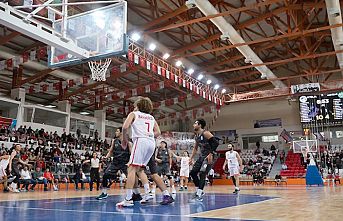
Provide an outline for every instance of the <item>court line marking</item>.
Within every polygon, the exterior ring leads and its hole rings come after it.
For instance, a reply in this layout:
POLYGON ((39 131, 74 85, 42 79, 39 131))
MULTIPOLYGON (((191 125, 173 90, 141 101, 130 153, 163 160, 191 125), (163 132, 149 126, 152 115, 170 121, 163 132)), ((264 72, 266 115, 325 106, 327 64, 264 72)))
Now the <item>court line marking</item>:
MULTIPOLYGON (((206 213, 212 212, 220 210, 235 208, 241 206, 247 206, 255 204, 262 203, 273 200, 282 200, 282 198, 281 197, 277 197, 275 198, 268 199, 261 201, 255 202, 243 204, 238 205, 234 206, 227 207, 219 209, 209 210, 210 211, 205 211, 198 213, 191 214, 192 216, 193 217, 202 218, 206 217, 207 214, 206 213)), ((232 218, 234 217, 229 218, 225 217, 227 218, 211 217, 213 216, 207 218, 224 219, 242 219, 240 218, 232 218)), ((247 219, 250 220, 260 220, 262 219, 252 218, 247 219)))
MULTIPOLYGON (((10 209, 33 210, 53 211, 62 212, 70 212, 87 213, 91 213, 110 214, 127 215, 152 216, 171 217, 187 217, 191 218, 190 213, 190 215, 186 215, 164 214, 153 214, 145 213, 121 212, 100 211, 79 210, 58 209, 39 208, 32 207, 28 207, 22 208, 24 207, 6 206, 0 206, 0 208, 10 209)), ((134 209, 129 207, 127 208, 123 208, 123 211, 127 209, 134 209)))

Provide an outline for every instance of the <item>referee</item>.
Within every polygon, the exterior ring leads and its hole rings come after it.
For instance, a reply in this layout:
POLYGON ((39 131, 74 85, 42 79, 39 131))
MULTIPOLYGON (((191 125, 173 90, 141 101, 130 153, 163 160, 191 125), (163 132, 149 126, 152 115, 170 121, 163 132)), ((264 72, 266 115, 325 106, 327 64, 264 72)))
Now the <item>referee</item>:
POLYGON ((93 189, 93 182, 96 181, 97 191, 99 191, 100 183, 100 173, 99 175, 100 167, 100 161, 98 157, 97 159, 97 153, 95 152, 93 152, 93 157, 89 160, 84 161, 83 164, 88 163, 90 162, 91 166, 90 175, 90 191, 94 190, 93 189))

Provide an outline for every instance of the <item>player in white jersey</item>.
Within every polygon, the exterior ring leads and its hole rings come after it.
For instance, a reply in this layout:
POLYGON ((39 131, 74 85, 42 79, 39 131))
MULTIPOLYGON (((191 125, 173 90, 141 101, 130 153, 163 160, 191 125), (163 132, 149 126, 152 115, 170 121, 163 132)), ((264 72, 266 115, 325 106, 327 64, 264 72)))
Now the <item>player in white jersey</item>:
POLYGON ((153 106, 151 100, 146 97, 140 97, 134 104, 135 110, 129 114, 122 127, 123 131, 123 139, 122 144, 123 148, 127 148, 128 138, 128 129, 131 125, 131 134, 133 142, 133 146, 128 164, 128 173, 126 185, 126 195, 125 199, 121 202, 116 204, 116 206, 121 207, 133 206, 133 202, 132 197, 133 193, 133 189, 135 182, 135 178, 136 174, 140 177, 144 178, 143 176, 145 175, 143 167, 145 167, 154 153, 156 144, 155 143, 155 138, 161 134, 160 129, 157 123, 154 118, 151 114, 153 110, 153 106))
POLYGON ((189 170, 190 172, 189 160, 190 160, 188 151, 184 151, 182 156, 177 156, 174 152, 173 155, 176 159, 181 161, 180 166, 180 187, 179 191, 187 190, 188 189, 187 184, 188 186, 189 170))
POLYGON ((0 183, 3 183, 4 187, 4 192, 8 192, 9 191, 8 184, 7 186, 8 182, 8 178, 7 175, 6 170, 9 164, 10 156, 11 155, 4 155, 0 157, 0 183))
POLYGON ((223 166, 223 170, 225 171, 227 166, 231 177, 233 181, 235 188, 234 192, 232 192, 236 194, 240 191, 239 186, 239 180, 240 172, 241 172, 243 168, 242 164, 242 160, 240 156, 237 152, 232 149, 234 148, 233 144, 228 144, 228 149, 230 150, 226 152, 226 158, 225 162, 223 166))

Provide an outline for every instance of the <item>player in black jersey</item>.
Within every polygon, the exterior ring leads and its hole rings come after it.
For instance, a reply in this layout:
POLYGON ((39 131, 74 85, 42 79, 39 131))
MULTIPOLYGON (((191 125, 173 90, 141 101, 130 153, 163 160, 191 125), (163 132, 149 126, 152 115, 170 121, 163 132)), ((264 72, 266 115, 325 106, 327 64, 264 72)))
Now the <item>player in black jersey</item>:
POLYGON ((16 144, 10 156, 9 164, 8 169, 11 174, 16 177, 15 178, 12 183, 11 186, 13 190, 13 192, 19 192, 19 189, 18 191, 20 177, 21 177, 19 169, 19 164, 25 165, 31 168, 32 165, 28 164, 21 160, 21 156, 20 152, 22 147, 21 146, 20 144, 16 144))
POLYGON ((192 201, 202 201, 204 193, 203 191, 205 184, 206 176, 212 167, 214 162, 215 155, 215 151, 219 144, 218 140, 208 131, 204 129, 206 125, 206 121, 203 119, 197 119, 193 125, 194 130, 195 134, 195 145, 192 152, 190 159, 190 165, 193 159, 199 148, 200 148, 200 155, 194 164, 190 174, 193 180, 194 184, 196 188, 196 193, 192 201))
POLYGON ((111 179, 115 179, 118 176, 124 176, 123 174, 127 175, 127 164, 129 160, 130 156, 131 147, 132 147, 131 143, 129 141, 128 146, 129 148, 124 149, 122 146, 122 128, 117 128, 115 133, 115 137, 112 141, 111 147, 105 158, 106 159, 113 157, 113 159, 106 169, 103 176, 102 187, 102 192, 96 199, 100 200, 104 199, 108 197, 107 191, 109 182, 111 179))
MULTIPOLYGON (((155 152, 154 157, 155 155, 155 160, 157 163, 157 171, 159 176, 167 177, 170 183, 171 190, 172 194, 176 194, 176 190, 174 184, 174 179, 171 172, 172 160, 173 155, 172 154, 168 149, 167 144, 165 141, 161 141, 159 146, 155 152)), ((154 188, 153 191, 154 193, 154 188)))

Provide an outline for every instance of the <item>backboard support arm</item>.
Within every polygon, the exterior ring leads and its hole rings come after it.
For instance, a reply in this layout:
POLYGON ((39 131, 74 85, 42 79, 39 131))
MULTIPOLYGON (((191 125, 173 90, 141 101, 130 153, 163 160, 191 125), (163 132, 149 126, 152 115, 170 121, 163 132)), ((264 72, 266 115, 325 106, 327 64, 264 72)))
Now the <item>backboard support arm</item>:
POLYGON ((77 57, 82 58, 89 58, 89 52, 86 50, 79 47, 71 41, 63 38, 63 36, 59 37, 60 34, 58 33, 50 27, 32 19, 25 21, 26 15, 17 11, 12 7, 4 3, 0 3, 0 24, 1 24, 14 30, 46 44, 54 47, 59 48, 77 57))

